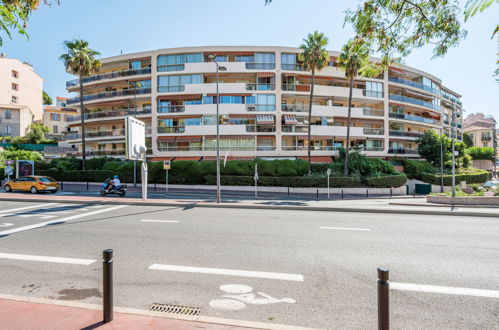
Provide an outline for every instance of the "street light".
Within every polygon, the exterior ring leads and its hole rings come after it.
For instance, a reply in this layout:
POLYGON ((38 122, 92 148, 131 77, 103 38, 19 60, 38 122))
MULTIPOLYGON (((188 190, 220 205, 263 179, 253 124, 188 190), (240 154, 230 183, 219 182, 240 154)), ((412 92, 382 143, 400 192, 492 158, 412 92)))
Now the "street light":
POLYGON ((220 101, 219 92, 219 71, 225 71, 228 69, 224 66, 220 66, 216 60, 216 54, 208 54, 207 57, 213 61, 216 65, 216 171, 217 189, 216 202, 219 203, 221 202, 221 195, 220 172, 220 147, 219 124, 220 118, 219 113, 219 105, 220 101))

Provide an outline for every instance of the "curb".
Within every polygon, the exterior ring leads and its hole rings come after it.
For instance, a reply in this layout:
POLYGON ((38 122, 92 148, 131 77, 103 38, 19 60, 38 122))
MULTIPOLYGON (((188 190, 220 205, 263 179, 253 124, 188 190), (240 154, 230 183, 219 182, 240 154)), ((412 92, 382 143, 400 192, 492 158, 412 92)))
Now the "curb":
MULTIPOLYGON (((432 204, 426 203, 411 203, 393 202, 388 203, 391 205, 404 206, 408 206, 429 207, 437 207, 448 208, 452 206, 452 204, 442 204, 430 203, 432 204)), ((474 208, 491 209, 498 209, 499 211, 499 205, 494 206, 492 205, 471 205, 457 204, 453 204, 455 208, 456 207, 474 208)), ((498 216, 499 218, 499 213, 498 216)))
MULTIPOLYGON (((118 313, 131 314, 154 317, 181 320, 195 322, 232 326, 273 330, 317 330, 317 328, 308 328, 278 324, 274 324, 241 320, 230 319, 204 316, 191 316, 149 311, 140 309, 120 307, 114 307, 114 311, 118 313)), ((102 305, 84 303, 71 301, 64 301, 42 298, 20 296, 14 295, 0 294, 0 299, 23 302, 44 304, 93 310, 102 310, 102 305)))
POLYGON ((84 201, 75 199, 71 200, 59 200, 36 198, 25 199, 1 197, 0 201, 33 202, 56 203, 62 203, 71 204, 75 203, 93 205, 122 205, 145 206, 165 206, 183 208, 192 208, 196 207, 211 208, 251 209, 276 210, 307 211, 341 212, 354 213, 370 213, 393 214, 433 215, 460 216, 485 217, 492 217, 497 218, 499 215, 496 213, 474 212, 423 210, 397 210, 383 209, 361 208, 331 207, 300 206, 280 205, 263 205, 247 204, 243 205, 229 204, 211 204, 203 203, 199 204, 195 202, 191 203, 167 202, 131 201, 122 201, 118 200, 112 201, 84 201))

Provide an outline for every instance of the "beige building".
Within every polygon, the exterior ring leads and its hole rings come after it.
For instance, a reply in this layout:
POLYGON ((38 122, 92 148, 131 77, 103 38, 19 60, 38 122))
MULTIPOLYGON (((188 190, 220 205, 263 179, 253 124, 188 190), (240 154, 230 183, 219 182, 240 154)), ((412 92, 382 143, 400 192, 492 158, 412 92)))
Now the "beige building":
POLYGON ((67 98, 57 97, 57 101, 55 106, 49 105, 44 106, 43 121, 44 125, 50 129, 49 137, 59 141, 64 138, 64 133, 68 131, 68 124, 72 121, 72 117, 76 116, 78 113, 76 109, 66 107, 66 102, 67 98))
POLYGON ((472 113, 465 118, 464 123, 464 131, 469 134, 474 146, 483 147, 493 147, 496 142, 496 137, 494 133, 496 124, 495 119, 491 116, 486 116, 482 113, 472 113))
MULTIPOLYGON (((100 72, 83 80, 84 92, 87 152, 89 156, 124 156, 124 116, 135 116, 146 123, 146 140, 149 149, 147 157, 157 160, 214 160, 216 153, 216 105, 218 101, 220 110, 220 143, 223 154, 228 153, 228 159, 279 158, 305 158, 307 154, 308 113, 311 73, 304 70, 298 58, 299 49, 284 47, 195 47, 164 49, 104 58, 100 72), (218 63, 227 69, 219 74, 219 101, 216 96, 216 66, 207 55, 214 54, 218 63)), ((430 74, 408 66, 397 66, 374 78, 357 77, 354 81, 351 121, 351 145, 360 148, 366 155, 376 157, 418 157, 416 140, 428 129, 450 134, 451 112, 456 111, 456 137, 462 138, 462 110, 460 95, 444 87, 440 79, 430 74)), ((312 106, 311 138, 312 162, 330 162, 346 144, 349 83, 344 74, 337 66, 338 52, 331 51, 329 65, 317 73, 312 106)), ((66 82, 67 90, 76 95, 68 101, 68 106, 79 107, 78 79, 66 82)), ((67 135, 68 143, 80 145, 79 118, 75 118, 71 128, 74 132, 67 135)))
POLYGON ((0 136, 4 137, 7 136, 24 136, 27 132, 31 123, 37 120, 42 120, 43 111, 42 96, 43 79, 35 73, 33 68, 30 64, 14 59, 7 58, 6 54, 0 54, 0 136))

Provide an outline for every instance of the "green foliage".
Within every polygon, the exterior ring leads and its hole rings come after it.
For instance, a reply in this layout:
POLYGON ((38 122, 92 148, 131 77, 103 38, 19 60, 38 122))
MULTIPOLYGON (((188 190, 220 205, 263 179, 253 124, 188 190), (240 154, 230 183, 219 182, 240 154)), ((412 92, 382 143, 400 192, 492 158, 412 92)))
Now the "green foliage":
MULTIPOLYGON (((270 186, 293 187, 327 187, 327 177, 302 176, 300 177, 260 177, 258 181, 258 186, 270 186)), ((244 186, 249 186, 254 185, 254 180, 253 176, 221 176, 221 185, 244 186)), ((330 177, 330 187, 357 187, 361 186, 360 180, 354 177, 330 177)), ((212 185, 216 184, 216 175, 208 175, 204 177, 206 184, 212 185)))
POLYGON ((39 161, 43 159, 43 157, 41 153, 32 151, 24 150, 18 150, 14 148, 10 148, 0 153, 0 167, 4 167, 5 163, 4 161, 7 160, 28 160, 39 161))
POLYGON ((473 160, 493 160, 495 155, 494 148, 490 147, 472 147, 465 150, 466 154, 472 157, 473 160))
POLYGON ((74 157, 68 157, 66 158, 56 158, 48 162, 41 162, 35 164, 35 168, 42 170, 46 170, 69 171, 75 171, 81 169, 81 160, 74 157))
POLYGON ((53 104, 53 101, 51 97, 44 91, 43 92, 43 104, 45 105, 49 105, 53 104))
POLYGON ((372 187, 383 188, 384 188, 395 187, 393 188, 399 187, 403 185, 407 182, 407 176, 404 174, 397 174, 393 175, 375 176, 367 178, 367 184, 372 187))
MULTIPOLYGON (((418 153, 424 158, 435 166, 439 167, 441 163, 441 144, 443 147, 443 161, 446 166, 449 167, 449 163, 452 159, 452 139, 444 135, 437 135, 434 131, 430 130, 424 133, 417 141, 418 145, 418 153)), ((467 160, 463 160, 465 153, 465 143, 454 139, 455 149, 458 153, 456 160, 456 166, 461 167, 465 164, 467 160)))
POLYGON ((66 69, 68 69, 72 74, 83 77, 96 73, 102 64, 95 57, 100 55, 100 53, 90 48, 87 41, 80 39, 75 39, 70 41, 66 41, 63 43, 66 51, 66 53, 61 55, 59 58, 64 64, 66 69))
POLYGON ((467 148, 469 148, 473 146, 473 141, 469 133, 465 132, 463 134, 463 141, 465 144, 467 148))
POLYGON ((408 159, 404 157, 402 160, 404 168, 404 172, 409 179, 416 179, 421 180, 423 173, 437 173, 441 170, 436 167, 431 163, 427 161, 415 160, 408 159))
MULTIPOLYGON (((369 177, 374 175, 391 174, 395 173, 393 166, 390 162, 381 159, 375 158, 370 158, 362 154, 361 154, 359 150, 354 150, 349 153, 348 172, 353 175, 361 177, 369 177)), ((340 158, 339 162, 335 163, 331 166, 332 173, 338 174, 339 167, 343 168, 344 163, 345 159, 345 153, 343 147, 340 151, 340 158)))
MULTIPOLYGON (((456 184, 462 181, 466 181, 468 184, 477 183, 481 184, 487 181, 490 176, 489 172, 482 170, 474 170, 474 172, 465 173, 456 175, 456 184)), ((428 173, 424 173, 422 176, 422 181, 433 184, 440 185, 441 183, 441 177, 442 176, 428 173)), ((452 185, 452 175, 444 175, 444 185, 448 186, 452 185)))
MULTIPOLYGON (((103 169, 105 164, 110 163, 108 162, 116 161, 116 159, 111 157, 101 157, 97 158, 92 158, 87 160, 86 163, 86 169, 89 170, 99 170, 103 169)), ((81 160, 79 163, 81 164, 81 160)))
POLYGON ((30 129, 27 135, 26 134, 26 139, 27 143, 38 144, 44 143, 48 142, 44 134, 49 133, 49 128, 41 123, 37 122, 35 122, 30 125, 30 129))
MULTIPOLYGON (((98 170, 84 171, 80 170, 76 171, 63 171, 55 169, 45 170, 37 170, 35 167, 35 174, 38 175, 49 176, 53 178, 58 181, 81 182, 102 182, 116 174, 114 171, 98 170)), ((120 174, 120 178, 122 182, 131 182, 132 178, 126 175, 120 174)))

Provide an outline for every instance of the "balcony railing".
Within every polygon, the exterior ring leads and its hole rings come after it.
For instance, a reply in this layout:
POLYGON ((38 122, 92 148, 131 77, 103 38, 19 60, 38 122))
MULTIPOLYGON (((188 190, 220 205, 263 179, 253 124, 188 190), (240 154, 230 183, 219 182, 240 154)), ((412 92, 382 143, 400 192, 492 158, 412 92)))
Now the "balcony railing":
POLYGON ((379 98, 383 98, 384 97, 384 93, 382 92, 366 90, 363 90, 363 95, 367 97, 379 98))
POLYGON ((281 110, 287 112, 307 112, 308 110, 308 105, 297 105, 281 104, 281 110))
POLYGON ((250 69, 267 70, 271 70, 275 69, 275 63, 263 63, 247 62, 246 64, 245 62, 246 69, 250 69))
POLYGON ((159 146, 158 149, 158 151, 163 152, 182 151, 201 151, 203 150, 202 146, 159 146))
POLYGON ((395 154, 418 154, 418 153, 417 149, 413 149, 399 148, 389 148, 388 153, 395 154))
POLYGON ((250 125, 246 125, 246 132, 255 132, 260 133, 275 132, 277 127, 269 125, 256 126, 250 125))
POLYGON ((285 70, 298 71, 305 71, 305 70, 302 65, 298 64, 289 64, 281 63, 281 69, 285 70))
POLYGON ((276 105, 274 104, 249 104, 247 105, 246 106, 246 111, 275 111, 276 109, 276 105))
POLYGON ((180 126, 176 127, 177 126, 163 127, 159 126, 158 128, 157 126, 157 132, 161 134, 180 133, 185 133, 185 128, 184 126, 180 126))
POLYGON ((363 133, 367 135, 383 135, 384 133, 384 129, 382 128, 363 128, 363 133))
POLYGON ((422 133, 417 132, 401 131, 392 130, 388 132, 390 136, 395 136, 412 137, 420 137, 424 134, 422 133))
POLYGON ((434 110, 439 111, 441 110, 441 106, 433 104, 432 103, 413 98, 395 94, 390 94, 389 97, 390 100, 404 102, 423 106, 434 110))
MULTIPOLYGON (((90 131, 85 133, 85 137, 88 138, 101 137, 120 136, 124 136, 125 134, 125 129, 113 129, 115 130, 103 131, 90 131)), ((72 133, 66 134, 66 139, 68 140, 72 140, 81 139, 82 136, 81 133, 75 132, 77 133, 72 133)))
POLYGON ((275 84, 262 84, 252 83, 248 83, 246 84, 246 88, 247 90, 256 91, 268 91, 275 90, 275 84))
MULTIPOLYGON (((151 73, 151 68, 143 68, 139 69, 131 69, 95 75, 81 79, 84 84, 90 82, 121 77, 125 77, 135 75, 142 75, 151 73)), ((67 88, 73 87, 79 85, 79 79, 74 79, 65 83, 67 88)))
POLYGON ((430 92, 439 95, 443 94, 442 93, 441 91, 430 87, 420 83, 401 78, 395 78, 389 77, 389 81, 413 87, 430 92))
POLYGON ((453 101, 458 104, 461 105, 462 105, 462 102, 454 97, 451 96, 445 93, 443 95, 445 99, 450 100, 448 101, 453 101))
POLYGON ((276 146, 257 146, 257 151, 271 151, 276 150, 276 146))
MULTIPOLYGON (((328 151, 334 151, 339 149, 339 147, 333 146, 313 146, 312 145, 311 150, 328 151)), ((308 150, 308 147, 306 146, 282 146, 282 150, 289 151, 299 151, 308 150)))
POLYGON ((492 137, 490 136, 481 136, 481 140, 484 141, 491 141, 492 139, 492 137))
MULTIPOLYGON (((135 114, 135 109, 131 108, 126 109, 112 110, 97 111, 85 113, 85 119, 93 119, 102 118, 119 117, 126 116, 135 114)), ((136 114, 138 115, 151 114, 151 108, 136 108, 136 114)), ((75 122, 81 120, 80 115, 68 117, 68 122, 75 122)))
POLYGON ((389 113, 389 118, 394 118, 412 121, 436 125, 440 123, 439 121, 433 119, 412 115, 403 114, 397 113, 389 113))
POLYGON ((308 132, 307 126, 295 125, 282 125, 282 132, 301 133, 308 132))
POLYGON ((168 86, 158 86, 158 92, 161 93, 180 92, 184 92, 185 88, 185 85, 177 85, 175 86, 172 85, 168 86))
POLYGON ((172 106, 158 106, 157 108, 157 112, 160 113, 178 113, 185 112, 185 106, 181 105, 174 105, 172 106))
POLYGON ((289 91, 306 92, 310 92, 310 85, 306 84, 282 84, 282 90, 285 91, 289 91))
POLYGON ((384 116, 384 111, 382 110, 376 110, 364 108, 363 111, 363 115, 368 116, 384 116))
MULTIPOLYGON (((141 89, 129 89, 118 91, 102 92, 102 93, 86 95, 83 96, 83 101, 89 101, 93 100, 109 98, 125 96, 131 96, 145 94, 151 94, 151 88, 143 88, 141 89)), ((75 97, 67 100, 67 104, 75 104, 81 101, 79 97, 75 97)))

